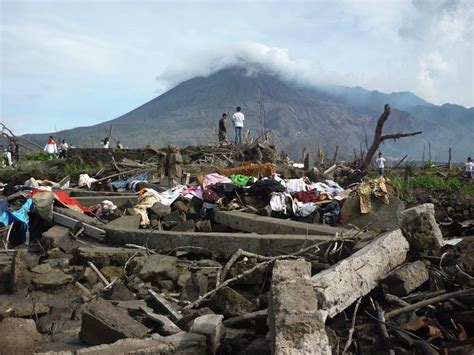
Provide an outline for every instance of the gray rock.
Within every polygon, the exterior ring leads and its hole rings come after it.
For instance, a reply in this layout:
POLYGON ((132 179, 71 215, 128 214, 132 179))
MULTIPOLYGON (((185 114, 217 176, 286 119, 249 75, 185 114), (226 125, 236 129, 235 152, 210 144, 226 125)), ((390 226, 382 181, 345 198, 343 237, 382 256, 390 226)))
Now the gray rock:
POLYGON ((59 270, 54 269, 46 273, 40 274, 32 279, 32 283, 38 288, 50 289, 59 288, 68 284, 73 281, 73 277, 70 275, 68 275, 63 272, 59 270))
POLYGON ((43 274, 48 272, 52 270, 52 268, 49 263, 44 263, 36 266, 31 269, 32 272, 38 274, 43 274))
POLYGON ((147 260, 141 269, 139 273, 139 277, 144 280, 151 281, 156 283, 163 280, 172 280, 176 282, 178 278, 178 270, 176 266, 177 262, 177 258, 172 256, 160 255, 150 255, 147 260))
POLYGON ((171 208, 170 206, 166 206, 158 202, 157 201, 149 210, 156 215, 161 218, 171 213, 171 208))
POLYGON ((195 230, 195 224, 193 220, 188 220, 179 223, 173 227, 172 228, 171 230, 173 231, 190 232, 194 232, 195 230))
POLYGON ((224 287, 217 292, 214 298, 214 303, 211 308, 218 313, 222 314, 227 317, 233 317, 238 316, 255 311, 259 307, 255 301, 251 301, 236 291, 228 287, 224 287))
POLYGON ((221 340, 225 335, 225 327, 223 324, 223 320, 224 316, 217 314, 207 314, 199 317, 195 319, 191 328, 189 332, 200 334, 206 336, 207 343, 210 353, 215 354, 220 346, 221 340))
POLYGON ((211 221, 209 220, 199 220, 195 223, 196 231, 199 232, 212 232, 212 228, 211 221))
POLYGON ((181 213, 187 214, 189 210, 189 209, 188 205, 184 202, 180 200, 178 200, 174 202, 173 205, 174 208, 181 213))
POLYGON ((384 281, 388 286, 390 294, 391 293, 398 296, 404 296, 410 293, 427 281, 429 280, 429 274, 427 266, 425 262, 420 260, 404 265, 390 273, 384 281))
POLYGON ((110 344, 120 339, 131 338, 144 338, 148 332, 148 328, 131 318, 126 310, 115 307, 109 302, 99 299, 85 306, 82 315, 82 321, 80 334, 80 338, 86 343, 90 345, 105 344, 110 344))
POLYGON ((62 226, 56 225, 52 227, 47 231, 43 232, 41 240, 42 244, 46 250, 50 250, 57 247, 67 253, 71 253, 75 246, 74 241, 70 238, 69 233, 69 229, 62 226))
POLYGON ((362 214, 360 211, 360 200, 358 196, 355 196, 347 198, 342 207, 343 222, 344 226, 348 226, 350 224, 357 226, 359 228, 366 228, 373 231, 384 232, 394 230, 399 228, 401 223, 400 214, 404 209, 405 207, 404 203, 397 197, 390 196, 390 202, 388 205, 384 204, 381 200, 373 196, 371 198, 372 210, 366 214, 362 214))
POLYGON ((434 206, 431 204, 424 204, 406 210, 401 213, 402 223, 402 231, 404 236, 408 241, 410 245, 410 249, 417 252, 432 253, 437 254, 444 245, 441 231, 434 217, 434 206))
POLYGON ((107 224, 107 227, 113 228, 126 229, 138 229, 140 226, 141 216, 139 215, 124 215, 112 221, 107 224))
POLYGON ((178 211, 174 211, 168 214, 163 217, 163 222, 174 222, 176 223, 183 222, 186 220, 185 215, 181 213, 178 211))
POLYGON ((0 324, 0 344, 1 354, 9 355, 24 354, 33 354, 41 349, 42 337, 38 332, 34 321, 30 319, 12 318, 5 318, 0 324))
POLYGON ((182 291, 181 296, 182 300, 194 301, 204 294, 208 291, 208 278, 205 274, 198 272, 190 274, 191 276, 186 283, 182 291))

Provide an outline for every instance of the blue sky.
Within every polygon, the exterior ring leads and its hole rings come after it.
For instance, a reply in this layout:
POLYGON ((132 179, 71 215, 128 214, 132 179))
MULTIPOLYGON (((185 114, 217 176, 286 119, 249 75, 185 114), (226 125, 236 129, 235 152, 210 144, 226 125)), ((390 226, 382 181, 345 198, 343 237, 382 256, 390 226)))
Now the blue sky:
POLYGON ((242 60, 260 63, 285 78, 312 83, 333 83, 389 92, 410 91, 435 104, 450 102, 474 107, 474 75, 473 2, 469 0, 368 0, 286 1, 110 1, 54 0, 17 1, 0 0, 0 121, 13 129, 16 134, 47 132, 79 126, 90 125, 115 118, 141 105, 182 81, 198 75, 205 75, 242 60))

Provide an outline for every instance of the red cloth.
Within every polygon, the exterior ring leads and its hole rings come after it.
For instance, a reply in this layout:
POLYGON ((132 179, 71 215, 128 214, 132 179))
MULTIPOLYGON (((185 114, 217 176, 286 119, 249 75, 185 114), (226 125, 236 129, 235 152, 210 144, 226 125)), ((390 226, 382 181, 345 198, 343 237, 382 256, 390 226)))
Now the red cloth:
POLYGON ((314 191, 306 191, 296 192, 295 195, 296 199, 299 201, 304 203, 317 202, 319 199, 317 192, 313 190, 314 191))
MULTIPOLYGON (((85 213, 90 213, 94 211, 94 208, 88 208, 81 205, 80 202, 73 198, 69 197, 65 191, 63 191, 57 190, 59 191, 55 191, 51 192, 54 196, 56 200, 60 202, 64 206, 76 211, 79 210, 85 213)), ((42 192, 48 192, 50 191, 39 189, 34 189, 31 193, 31 197, 33 197, 35 193, 42 192)))

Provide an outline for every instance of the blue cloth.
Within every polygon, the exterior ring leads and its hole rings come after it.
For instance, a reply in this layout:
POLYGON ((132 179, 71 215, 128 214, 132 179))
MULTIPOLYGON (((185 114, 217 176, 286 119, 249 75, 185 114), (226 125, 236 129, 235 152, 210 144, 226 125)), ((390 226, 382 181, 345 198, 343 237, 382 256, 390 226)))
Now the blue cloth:
POLYGON ((26 232, 28 231, 29 227, 28 222, 29 224, 29 218, 28 214, 31 210, 33 203, 32 199, 27 199, 21 208, 16 211, 12 212, 8 211, 3 212, 0 216, 0 222, 6 226, 7 226, 13 223, 18 222, 23 224, 21 239, 24 240, 26 236, 26 232))
POLYGON ((130 184, 137 181, 143 182, 147 182, 148 177, 148 173, 140 173, 142 174, 138 174, 131 177, 126 180, 119 180, 109 183, 109 187, 110 186, 117 190, 122 188, 124 189, 129 188, 130 184))
POLYGON ((242 132, 243 128, 241 127, 235 127, 235 144, 241 144, 242 142, 242 132))

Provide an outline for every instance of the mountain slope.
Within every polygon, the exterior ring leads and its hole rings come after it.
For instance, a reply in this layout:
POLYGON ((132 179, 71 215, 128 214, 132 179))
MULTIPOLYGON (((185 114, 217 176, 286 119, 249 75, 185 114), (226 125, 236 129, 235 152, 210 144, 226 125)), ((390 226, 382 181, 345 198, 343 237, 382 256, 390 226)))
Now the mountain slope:
MULTIPOLYGON (((344 157, 352 156, 354 147, 358 151, 364 144, 365 131, 371 141, 375 122, 385 103, 389 103, 393 106, 392 114, 386 124, 385 132, 426 130, 430 134, 404 139, 400 142, 386 142, 382 148, 386 155, 401 156, 408 154, 414 158, 420 158, 424 147, 430 141, 433 149, 436 142, 440 148, 438 154, 441 160, 445 145, 446 156, 448 146, 452 146, 455 153, 467 155, 470 141, 463 138, 455 139, 455 132, 459 133, 460 127, 474 123, 473 112, 462 107, 453 105, 435 106, 409 93, 384 94, 379 92, 370 92, 360 88, 331 87, 305 88, 284 82, 274 76, 261 72, 249 76, 243 68, 228 68, 207 77, 198 77, 184 82, 160 96, 116 119, 94 126, 77 128, 56 133, 56 138, 64 138, 80 146, 98 145, 99 140, 105 136, 104 128, 113 125, 113 137, 129 147, 139 147, 151 143, 162 145, 176 143, 181 145, 206 144, 217 139, 217 122, 223 112, 234 112, 236 105, 241 106, 246 118, 246 129, 250 129, 250 135, 258 136, 261 132, 258 116, 257 90, 261 90, 265 109, 266 127, 278 133, 287 151, 294 157, 300 157, 304 146, 313 151, 320 145, 330 155, 337 144, 344 157)), ((31 139, 43 143, 48 134, 27 136, 31 139)), ((229 137, 233 139, 233 130, 229 121, 229 137)))

